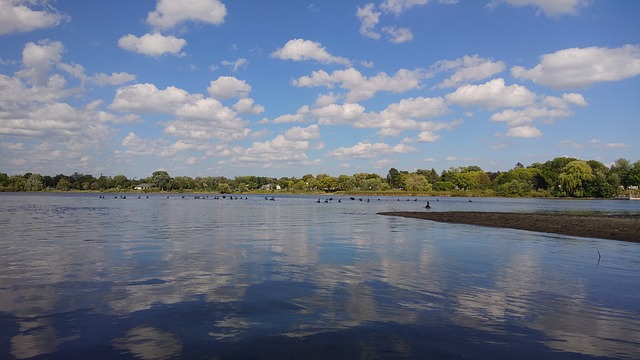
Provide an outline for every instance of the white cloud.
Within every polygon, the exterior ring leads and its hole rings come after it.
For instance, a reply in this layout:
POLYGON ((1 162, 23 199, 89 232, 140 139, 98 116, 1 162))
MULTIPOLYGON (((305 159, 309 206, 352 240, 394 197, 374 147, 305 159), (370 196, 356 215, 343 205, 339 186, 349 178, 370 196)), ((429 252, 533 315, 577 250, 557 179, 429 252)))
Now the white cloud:
POLYGON ((400 144, 393 146, 383 143, 376 143, 360 142, 351 147, 341 147, 327 153, 327 157, 342 158, 340 159, 349 158, 372 158, 380 155, 397 154, 412 152, 416 151, 416 148, 404 144, 400 144))
POLYGON ((146 34, 141 37, 129 34, 120 38, 118 44, 121 48, 126 50, 131 51, 145 55, 156 57, 168 53, 174 55, 181 55, 182 48, 187 44, 186 40, 174 37, 175 36, 165 36, 159 33, 154 33, 152 34, 146 34))
POLYGON ((121 72, 117 73, 113 73, 109 75, 103 73, 99 73, 93 76, 91 79, 93 82, 99 85, 118 85, 133 81, 136 79, 136 76, 125 72, 121 72))
POLYGON ((286 60, 300 61, 313 60, 326 64, 334 63, 344 65, 350 65, 350 61, 346 58, 330 55, 320 43, 308 40, 300 39, 294 39, 289 41, 281 48, 271 53, 271 57, 286 60))
POLYGON ((240 58, 233 61, 231 61, 225 60, 220 63, 223 65, 229 67, 232 72, 235 72, 241 68, 246 68, 248 61, 246 58, 240 58))
POLYGON ((276 117, 273 121, 273 123, 281 123, 302 122, 306 122, 307 118, 311 111, 308 105, 304 105, 299 108, 295 114, 286 114, 276 117))
POLYGON ((251 86, 244 81, 230 76, 222 76, 214 81, 211 81, 208 91, 211 96, 222 100, 236 97, 241 98, 245 98, 252 90, 251 86))
POLYGON ((4 35, 19 32, 29 32, 34 30, 56 26, 69 18, 48 5, 48 1, 43 1, 37 2, 29 0, 4 0, 0 2, 0 35, 4 35), (41 10, 33 8, 40 4, 41 10))
POLYGON ((554 53, 542 55, 540 63, 531 69, 518 66, 511 68, 512 76, 519 79, 529 79, 535 83, 556 88, 585 88, 595 83, 620 80, 640 75, 640 46, 632 45, 626 45, 615 49, 595 47, 565 49, 554 53))
POLYGON ((521 107, 529 105, 535 101, 536 95, 523 86, 514 84, 509 86, 505 86, 505 81, 501 77, 480 85, 466 85, 459 88, 454 92, 446 95, 445 97, 449 103, 464 106, 471 106, 476 105, 488 108, 509 107, 521 107))
POLYGON ((380 38, 380 34, 373 30, 378 24, 381 13, 374 10, 374 3, 369 3, 362 7, 357 7, 356 15, 361 22, 360 33, 362 35, 376 40, 380 38))
POLYGON ((601 140, 597 139, 592 139, 588 141, 588 144, 592 146, 593 148, 601 150, 617 150, 631 147, 631 145, 622 143, 605 143, 601 140))
POLYGON ((303 87, 309 87, 326 86, 330 88, 339 83, 340 87, 348 90, 345 101, 349 102, 356 102, 369 99, 375 95, 378 91, 387 91, 395 93, 400 93, 419 88, 422 85, 421 80, 427 77, 424 71, 420 69, 412 70, 401 69, 392 76, 390 76, 383 72, 367 78, 354 68, 342 70, 337 70, 330 74, 322 70, 312 72, 311 76, 304 76, 292 81, 294 86, 303 87))
POLYGON ((113 110, 141 113, 153 113, 157 112, 164 113, 173 113, 175 109, 186 103, 196 101, 203 97, 200 95, 191 95, 186 91, 172 86, 168 87, 164 90, 159 90, 154 84, 145 83, 143 84, 136 84, 117 89, 115 97, 110 106, 113 110))
POLYGON ((382 31, 388 35, 390 41, 397 44, 402 43, 413 40, 413 34, 410 29, 406 28, 400 28, 392 26, 387 26, 382 28, 382 31))
POLYGON ((160 139, 154 140, 142 139, 133 132, 129 132, 126 137, 122 139, 121 145, 127 148, 123 153, 141 156, 146 155, 161 155, 161 149, 167 146, 166 141, 160 139))
POLYGON ((25 69, 18 72, 18 77, 25 77, 30 79, 31 84, 41 86, 47 84, 50 80, 49 75, 53 66, 60 63, 64 49, 63 45, 60 41, 41 40, 36 44, 32 42, 27 43, 24 48, 22 54, 22 61, 25 69))
POLYGON ((560 142, 558 145, 560 147, 570 147, 575 149, 579 149, 583 148, 583 145, 572 141, 567 139, 561 141, 560 142))
POLYGON ((589 4, 589 0, 494 0, 488 4, 488 8, 493 8, 499 3, 503 2, 513 6, 521 7, 526 6, 532 6, 537 8, 548 16, 553 17, 564 15, 573 15, 577 14, 579 9, 589 4))
POLYGON ((491 117, 491 121, 505 122, 509 128, 507 136, 518 137, 533 137, 542 136, 542 132, 531 126, 534 122, 538 121, 549 124, 560 118, 566 118, 571 116, 575 113, 570 109, 570 105, 582 106, 586 106, 587 104, 582 95, 574 93, 569 94, 565 94, 561 97, 556 97, 550 96, 540 97, 537 102, 520 110, 508 109, 495 113, 491 117))
POLYGON ((454 70, 454 74, 439 84, 438 85, 439 88, 446 88, 455 87, 472 82, 482 80, 504 71, 505 65, 502 61, 494 62, 488 59, 482 58, 477 55, 470 56, 466 55, 464 57, 453 60, 443 60, 433 64, 432 69, 437 72, 454 70))
POLYGON ((332 92, 328 94, 323 94, 318 96, 315 102, 315 105, 319 107, 325 106, 331 104, 337 103, 340 99, 341 97, 332 92))
POLYGON ((538 129, 532 126, 525 125, 523 126, 517 126, 509 129, 507 135, 510 137, 529 138, 539 137, 543 135, 538 129))
POLYGON ((253 99, 249 98, 243 98, 239 99, 237 103, 232 106, 238 113, 243 114, 257 115, 264 112, 264 106, 260 105, 255 105, 253 99))
POLYGON ((438 140, 440 136, 433 133, 434 132, 428 131, 422 131, 418 134, 417 141, 422 142, 434 142, 438 140))
POLYGON ((352 124, 360 120, 364 113, 365 108, 359 104, 355 103, 347 103, 342 105, 334 104, 330 104, 326 106, 318 108, 312 110, 312 115, 317 118, 318 123, 322 125, 329 125, 352 124))
POLYGON ((414 98, 402 99, 400 102, 391 104, 380 113, 383 118, 398 118, 423 119, 441 115, 447 112, 448 109, 443 98, 440 97, 432 98, 417 97, 419 98, 414 98))
POLYGON ((429 0, 386 0, 381 3, 380 7, 386 12, 391 12, 397 14, 399 14, 413 7, 427 4, 429 0))
POLYGON ((231 157, 230 162, 237 166, 269 168, 275 168, 310 165, 318 161, 310 161, 305 151, 309 149, 309 141, 289 140, 283 135, 278 135, 273 140, 264 142, 254 142, 250 148, 234 147, 231 151, 231 157))
POLYGON ((294 127, 288 130, 284 133, 284 137, 289 140, 311 140, 320 138, 320 131, 318 125, 314 124, 309 126, 305 128, 299 127, 294 127))
POLYGON ((207 98, 184 104, 175 111, 176 119, 170 121, 166 124, 164 129, 165 133, 182 138, 204 141, 215 138, 225 141, 236 140, 249 136, 250 130, 245 127, 245 123, 237 114, 233 109, 226 107, 216 99, 212 98, 207 98))
POLYGON ((227 14, 226 6, 218 0, 158 0, 155 11, 149 13, 147 19, 148 23, 158 29, 170 29, 185 21, 191 21, 202 22, 217 25, 224 23, 224 19, 227 14))

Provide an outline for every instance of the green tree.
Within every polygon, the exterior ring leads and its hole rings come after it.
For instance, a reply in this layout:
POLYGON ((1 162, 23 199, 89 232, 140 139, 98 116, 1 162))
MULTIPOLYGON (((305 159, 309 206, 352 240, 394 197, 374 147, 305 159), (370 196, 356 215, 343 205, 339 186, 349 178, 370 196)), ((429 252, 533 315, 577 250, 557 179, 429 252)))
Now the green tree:
POLYGON ((338 176, 338 181, 337 186, 339 190, 344 191, 352 191, 355 187, 355 180, 353 176, 343 175, 338 176))
POLYGON ((610 168, 610 172, 616 175, 619 180, 620 185, 624 187, 624 188, 628 188, 630 185, 629 175, 632 167, 630 162, 626 159, 622 158, 618 158, 610 168))
POLYGON ((570 162, 578 160, 578 159, 566 157, 559 157, 552 160, 546 162, 539 167, 540 174, 544 180, 546 186, 545 188, 557 194, 564 195, 564 193, 560 187, 560 181, 559 177, 563 170, 570 162))
POLYGON ((24 190, 27 191, 39 191, 43 190, 44 186, 43 187, 42 176, 39 174, 31 174, 25 181, 24 186, 24 190))
POLYGON ((112 186, 116 188, 123 189, 128 188, 130 182, 125 175, 116 175, 115 177, 114 175, 112 182, 112 186))
POLYGON ((219 183, 217 187, 219 192, 223 194, 226 194, 231 193, 231 186, 227 183, 219 183))
POLYGON ((628 183, 631 187, 632 186, 640 187, 640 160, 638 160, 632 165, 628 174, 628 183))
POLYGON ((422 175, 416 173, 412 173, 407 175, 404 179, 404 186, 407 191, 426 191, 430 190, 429 184, 426 178, 422 175))
POLYGON ((584 196, 586 192, 586 187, 588 182, 593 180, 594 176, 591 168, 586 161, 578 160, 574 160, 566 165, 559 176, 559 182, 561 187, 561 191, 565 196, 580 197, 584 196))
POLYGON ((399 172, 396 168, 391 168, 388 173, 387 176, 387 181, 391 188, 399 188, 398 183, 398 178, 400 174, 400 170, 399 172))
POLYGON ((316 183, 318 188, 328 192, 335 190, 337 188, 338 180, 338 179, 332 176, 325 174, 318 174, 316 177, 316 183))
POLYGON ((65 190, 65 191, 70 189, 71 185, 70 181, 65 178, 63 178, 59 180, 56 186, 57 189, 60 190, 65 190))
POLYGON ((167 171, 163 171, 159 170, 152 173, 152 179, 154 184, 162 191, 166 190, 171 180, 171 178, 168 173, 167 171))

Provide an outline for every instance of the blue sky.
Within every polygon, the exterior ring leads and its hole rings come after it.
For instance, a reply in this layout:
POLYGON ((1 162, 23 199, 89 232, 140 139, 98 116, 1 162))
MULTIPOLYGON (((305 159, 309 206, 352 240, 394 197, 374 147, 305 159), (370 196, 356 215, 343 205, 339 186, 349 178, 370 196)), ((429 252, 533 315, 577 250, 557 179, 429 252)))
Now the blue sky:
POLYGON ((0 0, 0 173, 17 174, 32 172, 47 175, 78 173, 144 178, 156 170, 167 170, 171 176, 227 176, 251 175, 279 177, 323 173, 335 176, 369 171, 385 176, 391 167, 408 171, 476 165, 487 171, 505 171, 519 162, 528 165, 562 156, 599 160, 608 166, 617 159, 640 160, 639 140, 640 128, 640 1, 630 0, 495 0, 273 1, 175 0, 139 1, 119 0, 101 1, 0 0))

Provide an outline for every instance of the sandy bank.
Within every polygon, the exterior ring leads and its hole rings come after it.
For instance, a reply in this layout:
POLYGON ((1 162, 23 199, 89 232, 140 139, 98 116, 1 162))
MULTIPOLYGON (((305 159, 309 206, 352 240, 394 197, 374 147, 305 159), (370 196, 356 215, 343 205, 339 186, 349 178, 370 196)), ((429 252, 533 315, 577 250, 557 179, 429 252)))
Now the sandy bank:
POLYGON ((516 229, 584 237, 619 240, 633 242, 640 242, 640 214, 608 215, 591 214, 587 215, 560 214, 522 213, 480 212, 436 212, 425 211, 421 212, 382 212, 381 215, 398 216, 430 220, 439 222, 465 224, 516 229))

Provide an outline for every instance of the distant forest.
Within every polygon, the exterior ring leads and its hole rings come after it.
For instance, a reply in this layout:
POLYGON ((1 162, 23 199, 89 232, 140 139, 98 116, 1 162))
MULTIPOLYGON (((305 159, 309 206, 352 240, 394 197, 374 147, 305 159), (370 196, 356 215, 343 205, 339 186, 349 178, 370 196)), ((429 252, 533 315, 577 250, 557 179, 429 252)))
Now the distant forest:
POLYGON ((513 169, 502 172, 486 172, 477 166, 451 168, 438 174, 434 169, 428 170, 419 169, 412 172, 391 168, 384 177, 374 173, 360 173, 335 177, 325 174, 306 174, 299 178, 293 177, 276 178, 256 176, 238 176, 232 179, 221 176, 196 177, 180 176, 171 177, 167 171, 156 171, 147 178, 130 179, 123 175, 96 177, 92 175, 76 173, 69 175, 60 174, 52 176, 29 173, 11 176, 0 172, 0 192, 60 191, 141 192, 201 192, 224 193, 278 192, 301 193, 377 193, 442 194, 454 196, 546 197, 585 197, 608 198, 624 193, 636 192, 640 184, 640 159, 634 163, 622 158, 617 160, 609 167, 596 160, 580 160, 575 158, 559 157, 544 163, 534 163, 526 167, 519 162, 513 169))

